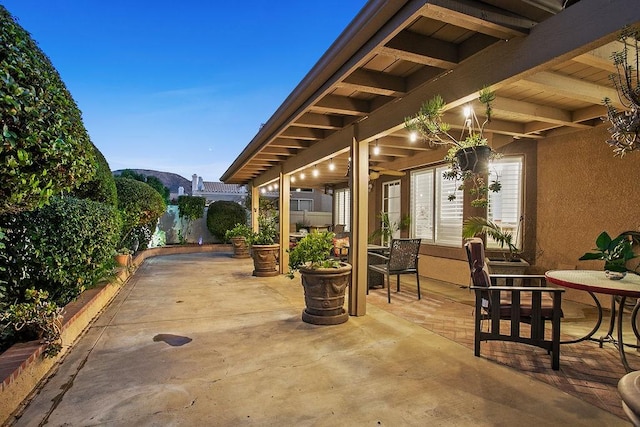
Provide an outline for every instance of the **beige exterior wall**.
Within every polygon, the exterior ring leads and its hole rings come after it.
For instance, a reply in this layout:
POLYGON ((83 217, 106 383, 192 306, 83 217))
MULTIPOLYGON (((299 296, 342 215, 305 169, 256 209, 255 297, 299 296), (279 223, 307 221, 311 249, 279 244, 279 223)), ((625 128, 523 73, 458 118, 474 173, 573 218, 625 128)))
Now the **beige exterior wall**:
MULTIPOLYGON (((613 237, 625 230, 640 230, 640 153, 630 153, 621 158, 613 156, 612 150, 605 142, 609 137, 606 125, 595 129, 573 134, 567 137, 558 136, 541 141, 538 146, 538 188, 537 242, 538 258, 534 270, 541 272, 551 269, 602 269, 602 261, 577 261, 580 256, 594 247, 596 237, 605 230, 613 237)), ((582 299, 584 292, 567 292, 566 299, 582 299)))

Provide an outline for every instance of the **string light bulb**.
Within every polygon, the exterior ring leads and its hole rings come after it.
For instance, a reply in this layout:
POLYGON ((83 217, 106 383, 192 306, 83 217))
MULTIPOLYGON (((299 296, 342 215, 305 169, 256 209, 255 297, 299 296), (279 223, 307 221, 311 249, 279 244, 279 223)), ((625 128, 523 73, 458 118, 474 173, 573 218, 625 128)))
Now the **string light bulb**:
POLYGON ((333 162, 333 159, 330 159, 329 165, 328 168, 330 171, 334 171, 335 170, 335 166, 333 162))
POLYGON ((373 149, 373 154, 375 155, 379 155, 380 151, 380 149, 378 145, 378 141, 376 139, 376 143, 373 149))
POLYGON ((318 168, 317 170, 317 166, 314 166, 314 169, 312 171, 312 176, 314 177, 318 177, 319 173, 318 168))
POLYGON ((410 142, 416 142, 418 140, 418 136, 417 132, 413 131, 411 131, 409 136, 410 142))

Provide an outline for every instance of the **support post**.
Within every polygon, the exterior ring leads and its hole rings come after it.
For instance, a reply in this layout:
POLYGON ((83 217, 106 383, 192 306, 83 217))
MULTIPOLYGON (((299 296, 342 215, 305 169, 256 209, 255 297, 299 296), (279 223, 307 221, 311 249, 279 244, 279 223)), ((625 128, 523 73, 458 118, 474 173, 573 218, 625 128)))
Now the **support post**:
POLYGON ((358 140, 358 124, 354 124, 353 129, 354 133, 350 149, 351 159, 351 164, 349 182, 351 193, 351 228, 350 251, 350 261, 352 265, 352 281, 349 291, 348 310, 350 315, 361 316, 366 314, 366 292, 368 284, 367 236, 368 228, 368 183, 369 151, 368 142, 358 140))
POLYGON ((251 196, 251 227, 254 232, 259 231, 258 219, 259 213, 259 200, 260 194, 259 187, 252 185, 250 186, 251 196))
POLYGON ((280 242, 279 265, 280 274, 284 274, 288 271, 289 257, 288 251, 289 247, 290 217, 290 175, 280 172, 279 177, 279 230, 280 242))

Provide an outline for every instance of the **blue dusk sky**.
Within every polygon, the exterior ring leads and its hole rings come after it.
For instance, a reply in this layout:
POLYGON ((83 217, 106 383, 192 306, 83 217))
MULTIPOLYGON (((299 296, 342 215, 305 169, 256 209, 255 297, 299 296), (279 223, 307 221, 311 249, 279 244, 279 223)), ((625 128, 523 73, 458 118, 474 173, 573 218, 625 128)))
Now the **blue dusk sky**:
POLYGON ((106 1, 80 0, 0 0, 2 4, 32 36, 59 72, 82 112, 85 125, 93 142, 105 156, 112 170, 128 168, 150 169, 176 173, 188 179, 195 173, 210 181, 217 181, 237 156, 256 134, 261 124, 265 123, 365 4, 366 0, 329 0, 225 1, 221 0, 147 1, 116 0, 106 1))

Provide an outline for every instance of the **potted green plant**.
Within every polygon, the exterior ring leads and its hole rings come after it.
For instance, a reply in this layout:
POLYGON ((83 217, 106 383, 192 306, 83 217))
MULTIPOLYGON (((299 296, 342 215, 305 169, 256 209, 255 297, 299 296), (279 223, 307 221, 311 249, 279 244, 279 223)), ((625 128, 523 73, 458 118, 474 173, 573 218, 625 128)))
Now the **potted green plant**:
POLYGON ((408 229, 411 223, 411 217, 407 214, 398 221, 391 221, 388 212, 381 211, 378 216, 381 223, 381 227, 375 230, 369 237, 370 242, 380 238, 382 245, 390 245, 394 234, 398 231, 408 229))
POLYGON ((249 248, 248 242, 253 234, 252 230, 247 224, 238 223, 231 229, 226 231, 225 238, 227 241, 231 241, 234 253, 234 258, 249 258, 250 256, 248 248, 249 248))
POLYGON ((254 267, 253 275, 260 277, 269 277, 279 275, 278 266, 278 258, 280 245, 276 243, 277 237, 276 220, 274 216, 270 214, 264 214, 259 216, 258 220, 259 228, 258 232, 253 232, 250 237, 250 242, 254 267))
MULTIPOLYGON (((488 146, 488 142, 484 134, 484 128, 491 120, 492 108, 491 104, 495 99, 495 92, 486 87, 480 91, 478 100, 485 106, 486 120, 481 124, 472 108, 465 112, 466 117, 459 139, 451 133, 451 125, 443 121, 446 104, 441 96, 437 95, 423 104, 417 114, 405 119, 405 127, 414 134, 419 134, 431 145, 450 145, 444 160, 449 164, 449 169, 443 176, 448 179, 453 179, 462 183, 458 188, 463 190, 467 184, 471 184, 469 191, 473 198, 471 205, 475 207, 486 207, 488 203, 488 191, 498 192, 502 188, 498 178, 487 185, 486 178, 489 160, 500 156, 488 146)), ((453 193, 448 200, 453 200, 457 197, 453 193)))
POLYGON ((130 264, 131 260, 132 252, 129 248, 125 247, 122 247, 118 249, 117 248, 114 258, 117 264, 122 267, 128 267, 130 264))
POLYGON ((463 223, 463 238, 470 238, 483 235, 492 239, 499 244, 502 249, 507 249, 502 260, 498 259, 490 258, 487 261, 490 271, 495 274, 523 274, 530 264, 522 258, 521 251, 516 245, 516 237, 512 231, 503 229, 500 225, 483 217, 469 217, 463 223))
POLYGON ((632 246, 632 242, 626 234, 622 234, 613 239, 610 236, 605 230, 596 238, 596 248, 592 249, 596 252, 588 252, 579 258, 579 260, 603 260, 605 273, 606 277, 615 280, 622 279, 628 272, 633 270, 628 269, 626 265, 629 260, 637 256, 633 251, 632 246))
POLYGON ((306 307, 302 314, 302 320, 308 323, 320 325, 334 325, 343 323, 348 320, 348 314, 343 307, 345 291, 351 280, 352 265, 331 258, 334 233, 330 232, 312 232, 303 237, 294 248, 289 251, 289 269, 287 276, 293 279, 296 271, 300 272, 302 284, 304 289, 306 307))

